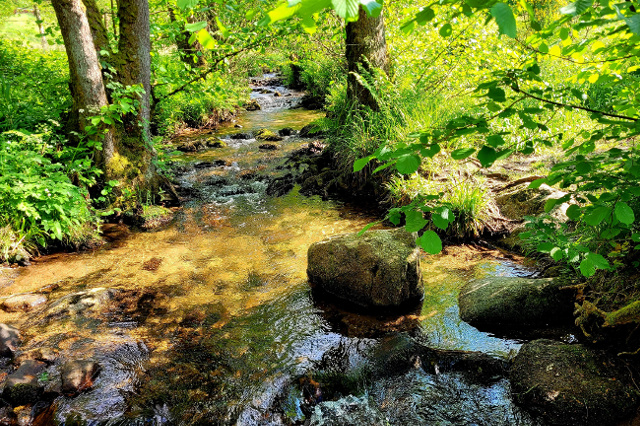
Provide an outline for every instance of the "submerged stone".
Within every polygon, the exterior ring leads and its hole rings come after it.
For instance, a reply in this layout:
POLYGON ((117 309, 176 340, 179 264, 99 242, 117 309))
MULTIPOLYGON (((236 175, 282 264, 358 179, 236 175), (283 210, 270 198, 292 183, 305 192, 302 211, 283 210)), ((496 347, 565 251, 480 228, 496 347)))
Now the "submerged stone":
POLYGON ((556 425, 613 425, 624 419, 633 415, 640 402, 639 393, 630 380, 628 369, 613 355, 588 348, 582 345, 573 345, 547 340, 537 340, 525 344, 516 357, 510 375, 512 390, 516 402, 526 408, 542 416, 548 423, 556 425))
POLYGON ((369 231, 360 236, 356 233, 339 235, 311 245, 308 251, 308 264, 307 271, 310 282, 317 285, 326 292, 348 303, 362 307, 372 307, 389 308, 398 307, 408 302, 420 300, 424 294, 419 258, 420 252, 415 243, 415 236, 402 229, 369 231))
POLYGON ((470 281, 461 289, 458 299, 460 311, 460 317, 465 321, 475 326, 505 328, 517 328, 525 326, 536 326, 563 322, 572 319, 573 305, 572 301, 574 297, 573 292, 560 289, 564 285, 560 281, 552 278, 538 279, 531 279, 515 277, 489 277, 470 281))
POLYGON ((7 377, 2 396, 14 405, 20 405, 37 401, 41 395, 44 387, 39 381, 39 378, 46 368, 46 363, 33 360, 26 360, 20 364, 18 369, 7 377))
POLYGON ((95 362, 87 360, 76 360, 65 363, 61 370, 62 386, 62 392, 65 394, 74 394, 91 389, 93 386, 95 380, 100 373, 101 369, 100 365, 95 362))
POLYGON ((18 295, 15 295, 8 298, 4 301, 2 305, 2 309, 8 312, 28 312, 46 303, 47 301, 47 296, 40 294, 22 294, 18 295))
POLYGON ((12 326, 5 324, 0 324, 0 356, 9 357, 13 356, 14 353, 19 345, 20 341, 20 333, 18 329, 12 326))

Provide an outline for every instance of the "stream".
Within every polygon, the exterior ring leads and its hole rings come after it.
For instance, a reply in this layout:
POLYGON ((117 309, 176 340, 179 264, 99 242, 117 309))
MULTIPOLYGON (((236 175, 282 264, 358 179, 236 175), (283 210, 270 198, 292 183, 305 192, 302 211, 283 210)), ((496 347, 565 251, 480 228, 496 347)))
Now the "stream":
POLYGON ((258 86, 252 95, 264 108, 241 114, 236 123, 225 124, 213 135, 197 135, 193 138, 221 138, 227 146, 176 155, 179 186, 188 199, 170 223, 148 232, 132 232, 96 250, 43 256, 28 268, 0 269, 0 298, 31 291, 47 295, 47 303, 28 313, 0 311, 0 322, 13 325, 22 331, 22 351, 47 348, 58 354, 41 380, 56 376, 64 359, 94 359, 102 368, 92 388, 76 396, 62 395, 23 409, 22 417, 32 424, 145 425, 233 424, 244 425, 318 424, 465 425, 542 425, 512 402, 509 383, 500 367, 516 354, 523 342, 481 332, 458 318, 457 293, 467 280, 489 276, 530 276, 536 272, 505 257, 500 252, 452 246, 439 256, 423 255, 422 264, 426 296, 421 306, 402 316, 384 317, 350 313, 313 293, 306 279, 306 253, 310 244, 336 234, 358 231, 376 218, 361 207, 299 194, 297 188, 281 198, 265 195, 270 176, 276 176, 286 154, 314 140, 288 136, 273 149, 259 148, 262 142, 254 139, 231 139, 231 135, 266 128, 275 131, 287 127, 297 130, 323 113, 292 108, 302 96, 283 87, 270 87, 281 97, 258 86), (464 351, 475 352, 461 368, 464 351), (352 420, 341 417, 344 413, 354 416, 352 420))

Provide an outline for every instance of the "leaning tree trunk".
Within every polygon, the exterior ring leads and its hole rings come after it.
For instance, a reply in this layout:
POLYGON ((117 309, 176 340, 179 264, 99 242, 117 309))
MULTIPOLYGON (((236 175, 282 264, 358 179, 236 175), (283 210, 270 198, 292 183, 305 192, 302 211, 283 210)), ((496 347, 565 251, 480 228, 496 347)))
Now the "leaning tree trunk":
POLYGON ((122 124, 117 126, 116 131, 117 144, 113 152, 107 154, 105 173, 107 178, 124 180, 142 189, 150 189, 156 185, 155 181, 157 177, 153 163, 156 154, 151 144, 150 125, 150 64, 151 60, 150 51, 150 34, 149 11, 147 0, 119 0, 118 5, 118 13, 120 34, 116 64, 117 74, 119 82, 125 86, 141 86, 144 90, 141 96, 138 100, 140 104, 136 113, 129 113, 124 115, 122 124))
POLYGON ((86 10, 87 18, 90 26, 96 51, 100 54, 101 51, 105 51, 111 54, 112 50, 109 41, 107 30, 102 18, 102 15, 98 6, 95 0, 82 0, 86 10))
POLYGON ((348 63, 347 98, 358 105, 367 106, 374 110, 379 110, 378 104, 372 93, 358 81, 357 76, 360 66, 369 71, 373 68, 378 68, 388 73, 388 62, 383 13, 376 17, 369 16, 364 9, 360 7, 358 20, 347 24, 346 29, 346 58, 348 63))
MULTIPOLYGON (((108 105, 107 98, 97 54, 93 43, 93 39, 87 17, 82 7, 81 0, 52 0, 53 5, 63 38, 69 64, 70 76, 70 87, 74 104, 72 118, 73 123, 70 127, 77 132, 82 132, 89 123, 88 118, 99 114, 101 108, 108 105)), ((103 154, 113 149, 112 132, 107 132, 103 140, 103 150, 95 150, 96 161, 97 165, 103 165, 105 156, 103 154)))

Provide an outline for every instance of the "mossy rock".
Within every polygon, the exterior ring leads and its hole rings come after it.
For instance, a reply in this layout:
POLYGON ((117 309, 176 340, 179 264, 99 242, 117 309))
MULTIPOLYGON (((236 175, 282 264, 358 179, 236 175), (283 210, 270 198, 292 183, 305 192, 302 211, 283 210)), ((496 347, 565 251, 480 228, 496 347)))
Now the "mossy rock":
POLYGON ((261 107, 259 103, 255 100, 249 100, 244 106, 245 110, 250 111, 254 111, 261 110, 261 107))
MULTIPOLYGON (((536 216, 544 213, 544 207, 546 202, 550 199, 555 199, 560 198, 567 194, 544 184, 536 189, 529 189, 527 183, 525 187, 519 186, 509 192, 496 197, 496 202, 502 215, 510 220, 523 221, 525 216, 536 216)), ((567 219, 565 214, 568 204, 564 203, 554 207, 551 214, 566 222, 567 219)))
POLYGON ((255 132, 255 136, 257 140, 266 141, 282 141, 283 137, 270 130, 266 129, 260 129, 255 132))
POLYGON ((411 301, 422 299, 424 293, 419 259, 420 253, 415 244, 415 236, 402 229, 369 231, 360 236, 356 233, 339 235, 311 245, 308 251, 308 274, 309 280, 327 293, 355 306, 387 308, 398 307, 411 301))
POLYGON ((560 289, 565 285, 561 280, 554 278, 532 279, 513 277, 488 277, 468 282, 461 290, 458 299, 461 318, 468 323, 482 328, 503 329, 519 329, 523 327, 562 323, 569 323, 572 318, 574 295, 572 291, 560 289))
POLYGON ((209 138, 206 142, 206 146, 210 148, 224 148, 228 146, 227 143, 217 138, 209 138))
POLYGON ((626 418, 633 416, 640 402, 640 394, 632 383, 627 369, 614 355, 601 351, 593 350, 582 345, 573 345, 547 340, 537 340, 524 344, 515 359, 510 374, 511 386, 515 401, 524 407, 542 416, 548 423, 556 425, 614 425, 626 418))

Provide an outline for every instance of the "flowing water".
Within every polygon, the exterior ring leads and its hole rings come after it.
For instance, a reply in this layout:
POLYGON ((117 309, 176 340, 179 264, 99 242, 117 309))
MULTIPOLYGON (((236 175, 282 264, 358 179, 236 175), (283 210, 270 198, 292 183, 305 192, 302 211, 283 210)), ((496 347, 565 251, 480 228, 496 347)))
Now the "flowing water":
MULTIPOLYGON (((295 189, 286 196, 274 198, 265 194, 268 178, 286 153, 309 141, 291 137, 278 143, 280 150, 262 150, 255 139, 233 140, 229 135, 265 127, 274 130, 289 126, 298 129, 321 114, 299 109, 265 109, 240 116, 241 130, 230 124, 217 133, 229 146, 181 155, 180 185, 191 197, 169 225, 153 231, 137 233, 94 251, 46 256, 28 268, 0 270, 0 297, 27 292, 47 293, 48 305, 28 314, 0 312, 0 320, 22 329, 23 349, 52 348, 63 359, 94 359, 103 367, 92 389, 76 397, 60 396, 39 417, 40 424, 238 424, 242 425, 301 424, 312 417, 316 404, 352 396, 351 410, 372 410, 392 425, 419 424, 539 424, 512 403, 504 373, 477 374, 488 361, 481 357, 466 369, 449 368, 463 351, 476 351, 504 361, 516 354, 522 343, 481 332, 460 320, 456 303, 458 289, 469 279, 492 275, 527 275, 533 272, 494 253, 453 246, 446 254, 423 257, 426 296, 421 307, 401 317, 373 317, 350 313, 314 295, 306 280, 306 252, 310 244, 335 234, 357 231, 375 218, 357 207, 300 195, 295 189)), ((48 378, 60 370, 61 360, 49 367, 48 378)))

